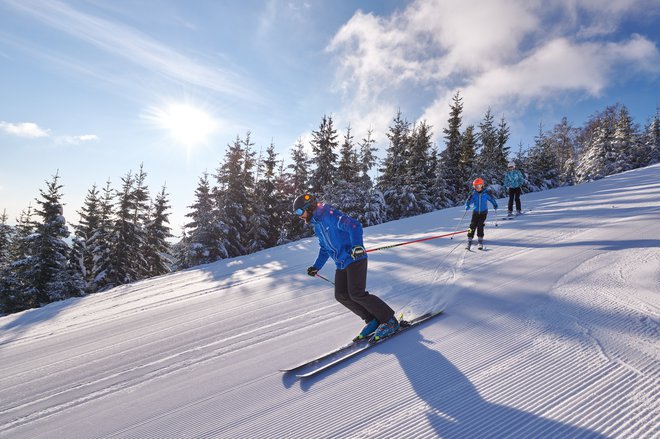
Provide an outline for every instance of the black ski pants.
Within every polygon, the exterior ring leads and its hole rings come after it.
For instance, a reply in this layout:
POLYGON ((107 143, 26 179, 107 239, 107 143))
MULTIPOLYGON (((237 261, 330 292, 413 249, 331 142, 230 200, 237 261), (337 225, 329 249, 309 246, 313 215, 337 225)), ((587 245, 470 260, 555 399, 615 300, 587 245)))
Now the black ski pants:
POLYGON ((365 258, 350 264, 344 269, 337 269, 335 275, 335 296, 336 300, 361 318, 367 323, 376 318, 380 324, 386 322, 394 316, 394 311, 383 300, 372 294, 366 291, 367 265, 368 258, 365 258))
POLYGON ((511 212, 513 211, 513 206, 514 200, 515 198, 516 209, 517 211, 521 211, 521 202, 520 198, 521 194, 521 188, 519 187, 517 188, 511 188, 510 187, 509 192, 508 211, 511 212))
POLYGON ((471 240, 474 236, 476 230, 477 235, 480 239, 484 237, 484 230, 485 222, 487 217, 488 211, 480 212, 473 211, 471 222, 469 227, 467 236, 471 240))

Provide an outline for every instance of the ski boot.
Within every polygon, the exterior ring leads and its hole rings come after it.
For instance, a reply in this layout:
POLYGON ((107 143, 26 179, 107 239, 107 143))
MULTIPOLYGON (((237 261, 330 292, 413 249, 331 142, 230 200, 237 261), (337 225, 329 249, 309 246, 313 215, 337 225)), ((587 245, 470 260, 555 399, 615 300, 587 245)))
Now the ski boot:
POLYGON ((480 239, 478 242, 478 247, 477 247, 479 250, 483 250, 484 248, 483 240, 480 239))
POLYGON ((375 332, 379 325, 378 321, 374 318, 369 322, 365 325, 361 332, 353 339, 353 342, 356 342, 362 340, 371 336, 375 332))
POLYGON ((512 217, 514 216, 513 211, 508 211, 507 217, 511 218, 512 217))
POLYGON ((399 329, 400 323, 394 315, 391 319, 384 323, 379 325, 374 334, 369 341, 372 343, 376 342, 391 335, 399 329))
POLYGON ((472 239, 468 238, 467 244, 466 246, 466 250, 470 250, 472 245, 472 239))

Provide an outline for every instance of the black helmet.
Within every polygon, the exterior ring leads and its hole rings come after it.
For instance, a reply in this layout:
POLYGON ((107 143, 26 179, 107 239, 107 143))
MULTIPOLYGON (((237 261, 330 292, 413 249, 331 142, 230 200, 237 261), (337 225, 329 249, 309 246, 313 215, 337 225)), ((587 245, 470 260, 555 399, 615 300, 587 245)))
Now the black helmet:
POLYGON ((293 207, 293 211, 297 216, 301 216, 306 210, 311 214, 314 210, 316 206, 316 202, 312 195, 306 193, 299 196, 294 200, 293 207))

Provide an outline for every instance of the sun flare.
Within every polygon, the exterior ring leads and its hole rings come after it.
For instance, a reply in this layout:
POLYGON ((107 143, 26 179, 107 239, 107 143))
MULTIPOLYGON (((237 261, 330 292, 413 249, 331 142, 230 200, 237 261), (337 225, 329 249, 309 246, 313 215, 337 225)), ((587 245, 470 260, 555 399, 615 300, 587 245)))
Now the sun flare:
POLYGON ((189 148, 198 144, 206 142, 210 136, 216 129, 218 124, 209 114, 200 109, 188 104, 170 104, 164 108, 152 109, 150 117, 157 126, 168 131, 170 135, 173 139, 189 148))

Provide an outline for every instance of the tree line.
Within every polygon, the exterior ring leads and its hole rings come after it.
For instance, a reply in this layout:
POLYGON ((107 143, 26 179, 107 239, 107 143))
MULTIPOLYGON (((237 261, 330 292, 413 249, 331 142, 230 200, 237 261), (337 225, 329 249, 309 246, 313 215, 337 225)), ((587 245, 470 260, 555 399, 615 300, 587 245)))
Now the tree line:
POLYGON ((10 226, 5 212, 0 217, 0 315, 45 305, 54 301, 105 291, 123 284, 227 258, 241 256, 310 236, 312 231, 290 212, 292 200, 299 193, 310 192, 369 226, 461 204, 467 197, 472 179, 482 177, 495 197, 504 197, 503 176, 511 159, 526 175, 525 192, 538 191, 598 179, 608 175, 660 162, 660 113, 658 109, 643 127, 635 123, 625 105, 612 105, 590 117, 582 127, 574 127, 565 117, 548 131, 541 125, 532 145, 512 153, 508 144, 511 132, 504 117, 497 121, 489 108, 478 125, 463 126, 463 103, 459 92, 452 99, 446 127, 442 130, 444 147, 441 152, 433 140, 432 126, 425 121, 410 124, 399 110, 388 127, 385 157, 379 161, 372 129, 357 142, 349 124, 341 139, 331 116, 324 115, 318 128, 312 132, 309 151, 301 139, 291 149, 288 164, 276 154, 273 142, 259 154, 249 132, 230 143, 216 170, 203 173, 199 178, 180 239, 174 245, 168 219, 170 207, 165 185, 153 198, 145 182, 147 174, 142 165, 121 178, 121 187, 113 188, 109 180, 104 187, 91 186, 78 213, 80 219, 71 232, 64 216, 60 178, 57 173, 41 191, 34 207, 28 206, 16 220, 16 226, 10 226))

